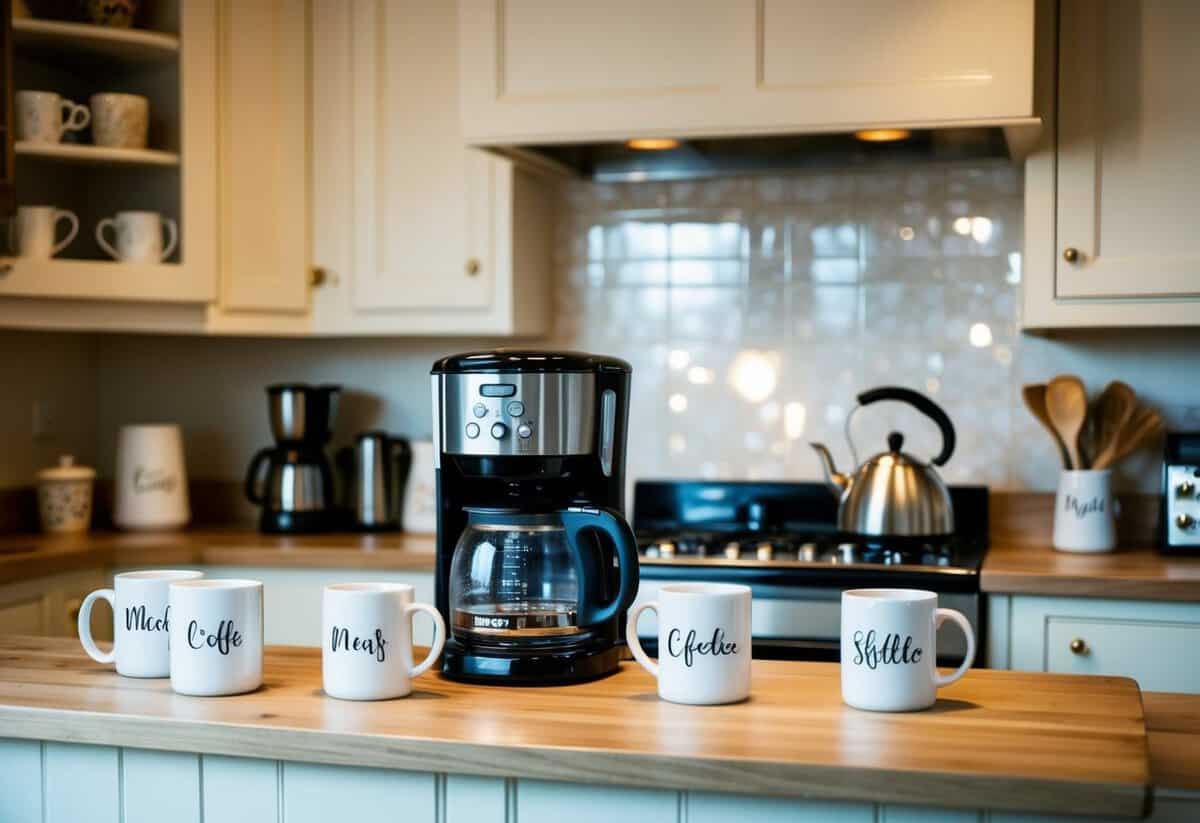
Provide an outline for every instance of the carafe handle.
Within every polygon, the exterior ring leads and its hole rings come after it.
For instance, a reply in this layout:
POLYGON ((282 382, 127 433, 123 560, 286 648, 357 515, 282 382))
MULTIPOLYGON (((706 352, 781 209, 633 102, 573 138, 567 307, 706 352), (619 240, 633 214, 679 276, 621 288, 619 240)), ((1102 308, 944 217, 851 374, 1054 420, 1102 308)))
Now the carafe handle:
POLYGON ((273 448, 267 447, 256 453, 249 464, 245 481, 245 494, 250 503, 260 504, 264 502, 264 478, 261 464, 272 454, 273 448))
POLYGON ((568 510, 561 513, 567 539, 576 556, 576 566, 582 578, 582 561, 579 552, 579 536, 582 531, 594 528, 606 534, 613 542, 616 552, 620 580, 618 591, 612 601, 606 604, 591 603, 582 597, 579 607, 579 624, 585 626, 603 623, 629 607, 636 597, 639 583, 639 566, 636 539, 632 529, 620 514, 609 509, 588 507, 568 510))

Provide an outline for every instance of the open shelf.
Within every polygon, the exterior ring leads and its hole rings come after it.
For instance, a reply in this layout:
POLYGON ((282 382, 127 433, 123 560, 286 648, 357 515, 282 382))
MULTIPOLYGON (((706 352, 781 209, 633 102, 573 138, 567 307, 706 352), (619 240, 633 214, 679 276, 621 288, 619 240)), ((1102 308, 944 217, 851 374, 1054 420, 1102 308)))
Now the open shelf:
POLYGON ((14 48, 21 53, 35 55, 42 54, 60 61, 65 58, 74 62, 103 60, 130 63, 164 62, 177 59, 180 48, 180 39, 175 35, 141 29, 126 29, 96 25, 35 19, 19 18, 13 20, 12 35, 14 48))
POLYGON ((18 140, 15 144, 15 151, 18 156, 34 157, 68 163, 104 165, 118 165, 179 166, 180 158, 178 153, 149 149, 130 149, 101 147, 90 145, 61 143, 55 144, 32 143, 18 140))
POLYGON ((180 263, 126 263, 108 260, 86 260, 55 258, 46 261, 0 255, 0 270, 7 269, 7 274, 0 278, 0 296, 168 302, 174 303, 205 302, 213 299, 214 285, 209 277, 191 277, 180 263))

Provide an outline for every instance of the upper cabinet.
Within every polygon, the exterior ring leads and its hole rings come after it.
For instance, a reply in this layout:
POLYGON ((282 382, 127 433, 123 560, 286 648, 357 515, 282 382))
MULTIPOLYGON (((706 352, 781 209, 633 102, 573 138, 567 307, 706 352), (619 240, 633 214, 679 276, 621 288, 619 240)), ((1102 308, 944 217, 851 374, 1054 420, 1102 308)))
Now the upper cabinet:
POLYGON ((1194 194, 1200 187, 1200 145, 1193 137, 1200 129, 1200 99, 1193 88, 1200 73, 1200 58, 1191 35, 1200 28, 1200 4, 1182 2, 1095 3, 1090 0, 1062 0, 1056 40, 1052 18, 1043 27, 1047 55, 1057 54, 1057 88, 1051 59, 1038 82, 1046 84, 1047 99, 1057 99, 1057 119, 1045 132, 1042 147, 1028 161, 1026 179, 1026 253, 1023 325, 1028 328, 1183 325, 1200 325, 1200 233, 1195 231, 1194 194))
POLYGON ((467 141, 477 145, 597 141, 659 135, 675 137, 766 134, 805 131, 843 131, 872 126, 1022 125, 1033 121, 1034 0, 926 0, 885 4, 874 0, 613 0, 602 3, 563 3, 552 0, 460 0, 463 123, 467 141))

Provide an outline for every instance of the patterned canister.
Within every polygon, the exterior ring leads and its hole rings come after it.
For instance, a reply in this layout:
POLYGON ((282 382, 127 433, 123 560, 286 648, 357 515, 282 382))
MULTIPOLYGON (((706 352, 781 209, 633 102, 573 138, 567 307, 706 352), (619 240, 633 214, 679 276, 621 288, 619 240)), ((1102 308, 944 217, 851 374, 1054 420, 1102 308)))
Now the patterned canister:
POLYGON ((75 465, 73 456, 65 455, 59 458, 59 465, 37 472, 37 492, 39 513, 42 529, 48 533, 75 533, 87 531, 91 522, 95 470, 89 467, 75 465))

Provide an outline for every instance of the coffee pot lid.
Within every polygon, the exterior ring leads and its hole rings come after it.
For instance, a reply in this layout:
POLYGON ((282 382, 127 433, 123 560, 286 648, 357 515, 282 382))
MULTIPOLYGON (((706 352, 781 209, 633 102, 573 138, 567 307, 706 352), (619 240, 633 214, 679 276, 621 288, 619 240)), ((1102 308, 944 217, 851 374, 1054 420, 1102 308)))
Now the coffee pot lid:
POLYGON ((95 478, 96 473, 93 468, 75 464, 75 459, 73 455, 61 455, 57 465, 39 471, 36 476, 38 480, 44 481, 63 480, 89 480, 95 478))

